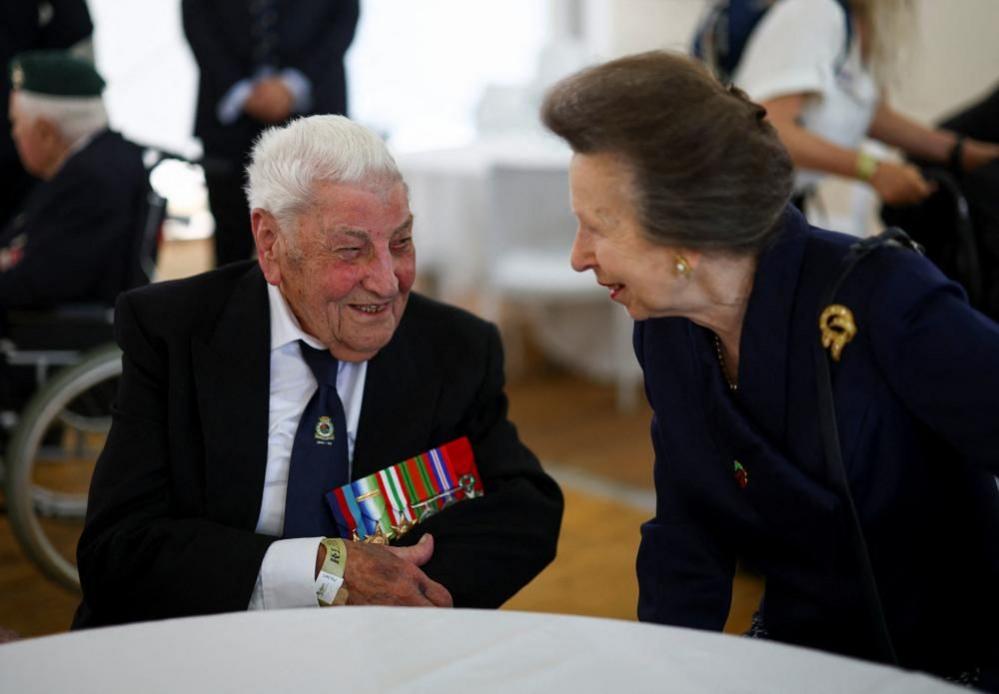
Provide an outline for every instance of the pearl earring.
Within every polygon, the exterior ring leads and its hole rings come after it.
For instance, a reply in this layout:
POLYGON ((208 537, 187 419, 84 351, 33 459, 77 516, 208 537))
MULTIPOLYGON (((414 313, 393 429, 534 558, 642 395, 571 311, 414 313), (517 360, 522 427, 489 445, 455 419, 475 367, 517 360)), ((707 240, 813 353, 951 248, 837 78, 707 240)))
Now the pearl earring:
POLYGON ((687 260, 682 256, 676 256, 675 261, 675 268, 678 274, 685 277, 690 275, 691 271, 691 268, 687 260))

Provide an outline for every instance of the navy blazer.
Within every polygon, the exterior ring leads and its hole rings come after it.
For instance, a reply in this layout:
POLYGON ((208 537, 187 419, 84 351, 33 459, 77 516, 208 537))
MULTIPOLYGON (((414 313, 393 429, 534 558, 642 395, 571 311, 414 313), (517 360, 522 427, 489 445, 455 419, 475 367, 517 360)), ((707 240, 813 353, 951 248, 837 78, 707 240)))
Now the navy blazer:
MULTIPOLYGON (((206 155, 241 159, 265 125, 243 114, 232 124, 224 125, 218 120, 217 109, 223 96, 241 79, 251 78, 256 69, 253 60, 254 43, 251 28, 251 17, 246 0, 181 0, 184 30, 200 70, 199 88, 195 121, 195 135, 202 140, 206 155)), ((277 70, 292 68, 299 70, 312 84, 312 106, 308 114, 347 114, 347 90, 343 58, 354 36, 359 14, 359 0, 274 0, 278 15, 276 54, 279 64, 274 66, 277 70)))
MULTIPOLYGON (((73 625, 80 627, 246 609, 266 550, 278 538, 256 534, 267 459, 270 364, 270 321, 265 279, 254 261, 244 261, 189 279, 159 283, 121 295, 116 308, 116 336, 123 350, 123 373, 108 440, 93 475, 85 527, 77 550, 83 600, 73 625)), ((392 340, 369 361, 353 461, 355 480, 461 436, 470 437, 486 496, 451 506, 415 528, 397 543, 409 546, 426 532, 435 536, 434 555, 422 570, 449 589, 458 607, 497 607, 533 578, 554 557, 562 510, 562 494, 508 421, 501 345, 496 327, 461 310, 412 294, 392 340)))
MULTIPOLYGON (((760 258, 741 336, 737 392, 728 391, 709 331, 681 318, 650 319, 636 325, 634 340, 653 412, 652 435, 655 452, 656 516, 643 526, 638 562, 640 620, 720 631, 729 611, 733 573, 740 559, 760 572, 767 580, 761 615, 773 639, 870 658, 876 653, 864 609, 861 574, 854 552, 856 538, 843 500, 834 491, 820 437, 814 354, 821 294, 840 271, 840 262, 854 238, 810 227, 797 210, 788 207, 782 231, 760 258), (736 479, 735 461, 747 472, 744 486, 736 479)), ((859 331, 831 372, 844 465, 868 546, 889 629, 902 665, 940 672, 985 664, 996 655, 995 625, 999 616, 999 500, 993 474, 999 470, 999 326, 969 307, 961 290, 919 254, 889 247, 875 252, 857 266, 835 299, 852 310, 859 331)))
POLYGON ((81 149, 70 156, 52 179, 36 186, 20 211, 0 233, 0 251, 18 260, 0 271, 0 308, 45 308, 68 302, 101 303, 111 306, 120 292, 129 288, 134 274, 136 236, 141 232, 142 215, 149 187, 140 148, 113 131, 103 130, 81 149))

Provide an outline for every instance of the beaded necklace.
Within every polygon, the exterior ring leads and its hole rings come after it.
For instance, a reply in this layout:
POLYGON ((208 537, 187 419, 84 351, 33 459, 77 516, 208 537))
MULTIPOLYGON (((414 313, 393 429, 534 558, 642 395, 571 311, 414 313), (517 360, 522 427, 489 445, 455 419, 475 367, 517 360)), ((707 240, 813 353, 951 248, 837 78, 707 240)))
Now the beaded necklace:
POLYGON ((738 390, 738 383, 729 379, 726 368, 726 364, 720 339, 716 333, 714 336, 714 343, 717 356, 723 376, 730 390, 734 392, 738 390))

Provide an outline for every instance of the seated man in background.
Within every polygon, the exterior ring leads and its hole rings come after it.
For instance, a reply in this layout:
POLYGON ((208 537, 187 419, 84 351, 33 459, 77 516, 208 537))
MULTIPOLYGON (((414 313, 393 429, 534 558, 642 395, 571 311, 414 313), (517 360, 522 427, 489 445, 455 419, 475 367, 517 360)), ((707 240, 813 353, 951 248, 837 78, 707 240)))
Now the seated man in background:
POLYGON ((119 292, 129 287, 135 235, 139 233, 148 184, 140 149, 110 130, 101 94, 105 83, 91 64, 61 51, 36 51, 19 54, 11 63, 12 94, 9 108, 13 139, 25 169, 42 180, 0 234, 0 308, 45 308, 62 303, 112 303, 119 292))
POLYGON ((25 171, 19 159, 13 140, 10 135, 9 102, 11 87, 7 68, 14 56, 29 50, 54 49, 68 50, 79 56, 93 55, 92 41, 93 25, 86 0, 23 0, 16 2, 3 2, 0 6, 0 73, 0 178, 4 184, 0 189, 0 230, 8 223, 38 181, 25 171))
MULTIPOLYGON (((340 604, 498 607, 553 560, 562 512, 562 495, 507 419, 501 343, 495 327, 465 312, 410 292, 415 276, 413 225, 406 185, 382 141, 343 116, 317 115, 266 131, 256 145, 248 169, 248 194, 258 261, 243 261, 186 280, 156 284, 121 295, 116 308, 116 336, 124 352, 121 383, 111 431, 93 478, 85 528, 77 550, 83 597, 73 625, 81 627, 218 612, 340 604), (391 544, 363 543, 336 525, 329 493, 463 436, 470 442, 483 492, 446 506, 428 518, 416 512, 391 544)), ((379 479, 367 492, 345 499, 351 506, 387 508, 392 480, 379 479)), ((407 487, 432 484, 431 473, 416 467, 399 474, 407 487)))

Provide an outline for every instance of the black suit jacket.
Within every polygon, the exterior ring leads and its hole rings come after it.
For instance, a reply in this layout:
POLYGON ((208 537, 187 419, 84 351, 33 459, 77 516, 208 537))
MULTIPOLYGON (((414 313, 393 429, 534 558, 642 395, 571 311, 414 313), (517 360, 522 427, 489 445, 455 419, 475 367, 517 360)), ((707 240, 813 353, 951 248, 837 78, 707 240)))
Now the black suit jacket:
POLYGON ((71 155, 52 179, 36 187, 22 209, 0 233, 0 250, 21 255, 21 260, 6 270, 0 270, 0 308, 41 308, 69 302, 94 302, 112 305, 118 293, 128 288, 136 258, 135 244, 149 187, 139 148, 114 132, 106 130, 99 133, 81 150, 71 155))
MULTIPOLYGON (((276 538, 255 534, 263 490, 268 430, 270 335, 267 288, 257 265, 244 262, 186 280, 155 285, 124 294, 117 305, 116 335, 124 351, 124 371, 110 435, 93 477, 86 526, 79 545, 78 561, 84 598, 75 626, 83 626, 246 609, 266 549, 276 538)), ((494 327, 466 313, 413 294, 392 341, 369 362, 353 467, 355 479, 465 434, 471 440, 487 494, 452 506, 405 535, 402 544, 414 543, 426 531, 435 536, 435 554, 423 570, 450 590, 457 606, 496 607, 508 598, 553 559, 562 510, 561 492, 519 440, 506 414, 500 341, 494 327)))
MULTIPOLYGON (((206 156, 240 161, 264 126, 244 113, 231 125, 222 125, 216 114, 220 99, 241 79, 251 78, 257 68, 254 64, 250 14, 246 0, 183 0, 182 5, 184 31, 199 67, 200 75, 194 134, 202 140, 206 156)), ((275 0, 278 14, 277 37, 277 69, 294 68, 306 76, 312 84, 312 107, 308 114, 345 114, 348 107, 343 57, 353 38, 359 14, 359 0, 275 0)))

